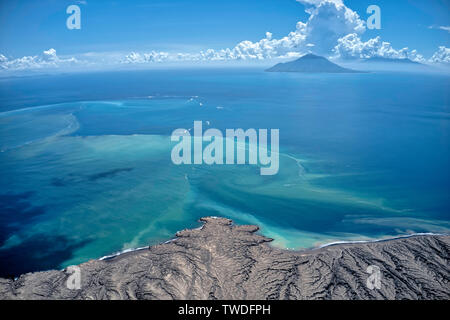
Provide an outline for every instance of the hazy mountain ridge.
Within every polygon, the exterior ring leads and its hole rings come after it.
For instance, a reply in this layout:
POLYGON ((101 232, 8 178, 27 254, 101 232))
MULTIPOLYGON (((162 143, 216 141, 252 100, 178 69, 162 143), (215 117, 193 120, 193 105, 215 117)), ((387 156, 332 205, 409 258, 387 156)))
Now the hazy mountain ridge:
POLYGON ((390 58, 378 57, 374 57, 370 58, 361 60, 364 62, 373 63, 381 63, 404 64, 423 65, 422 63, 408 59, 409 58, 399 59, 390 58))
POLYGON ((284 63, 280 63, 264 71, 271 72, 286 72, 309 73, 363 73, 363 72, 350 69, 342 67, 330 61, 324 57, 319 56, 312 54, 307 54, 294 61, 284 63))

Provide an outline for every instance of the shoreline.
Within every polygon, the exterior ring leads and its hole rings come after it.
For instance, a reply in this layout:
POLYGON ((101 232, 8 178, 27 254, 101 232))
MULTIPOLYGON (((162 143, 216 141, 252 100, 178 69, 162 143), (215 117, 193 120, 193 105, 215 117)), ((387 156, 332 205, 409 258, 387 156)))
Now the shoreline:
MULTIPOLYGON (((329 247, 341 245, 358 244, 364 244, 386 242, 417 237, 432 236, 450 236, 450 234, 439 233, 425 232, 420 233, 414 233, 405 235, 401 235, 384 238, 375 239, 369 240, 343 240, 341 241, 339 240, 323 244, 314 247, 297 249, 273 247, 275 248, 292 252, 304 253, 309 251, 313 251, 329 247)), ((178 239, 175 235, 175 237, 165 241, 151 245, 134 248, 130 248, 115 252, 108 255, 103 256, 99 258, 95 258, 95 260, 103 261, 111 259, 126 254, 148 249, 153 246, 158 245, 169 243, 178 239)), ((226 217, 212 216, 207 217, 213 219, 231 219, 226 217)), ((204 226, 206 222, 202 222, 202 225, 198 227, 192 230, 201 230, 204 226)), ((176 232, 176 234, 183 231, 188 229, 183 229, 176 232)), ((266 237, 263 233, 262 236, 266 237)))
MULTIPOLYGON (((368 240, 339 240, 319 245, 314 247, 293 249, 284 247, 277 247, 270 244, 276 239, 268 237, 262 233, 258 235, 270 240, 267 242, 272 249, 285 251, 300 254, 312 253, 319 250, 337 246, 352 245, 361 245, 375 243, 380 243, 412 238, 429 236, 450 237, 450 234, 426 232, 424 233, 414 233, 406 235, 401 235, 383 238, 368 240)), ((178 234, 187 230, 202 230, 206 223, 203 219, 231 220, 230 218, 217 216, 210 216, 205 218, 201 218, 197 221, 202 224, 198 227, 190 229, 182 229, 175 232, 175 236, 165 241, 145 246, 125 249, 118 251, 96 258, 92 258, 82 262, 80 264, 88 263, 90 261, 107 261, 124 256, 142 251, 148 250, 152 247, 170 243, 176 241, 178 238, 178 234)), ((16 275, 12 279, 15 281, 24 275, 31 273, 35 273, 51 271, 55 269, 48 269, 44 270, 38 270, 16 275)), ((69 265, 61 269, 57 269, 60 271, 64 271, 69 267, 76 266, 78 265, 69 265)), ((255 231, 260 231, 259 226, 251 225, 259 228, 255 231)), ((232 222, 233 225, 238 226, 239 225, 232 222)))
POLYGON ((255 225, 237 225, 231 219, 206 217, 199 220, 204 224, 197 228, 182 230, 176 233, 176 238, 159 244, 110 256, 102 260, 94 259, 77 266, 80 284, 77 290, 67 285, 74 275, 70 270, 53 270, 23 274, 16 280, 0 278, 0 299, 95 300, 99 299, 124 300, 144 299, 195 300, 224 299, 228 300, 341 299, 350 300, 437 299, 450 300, 450 288, 447 283, 450 278, 450 236, 424 234, 374 242, 356 243, 341 243, 306 251, 293 251, 276 248, 270 245, 273 240, 258 233, 259 227, 255 225), (366 285, 372 270, 380 270, 381 286, 375 290, 366 285))
POLYGON ((362 244, 373 243, 386 242, 416 237, 429 236, 449 236, 449 234, 433 233, 429 232, 427 233, 416 233, 405 235, 401 235, 387 238, 383 238, 370 240, 357 240, 341 241, 337 241, 321 245, 316 248, 310 249, 305 249, 308 250, 315 250, 324 248, 332 246, 350 244, 362 244))

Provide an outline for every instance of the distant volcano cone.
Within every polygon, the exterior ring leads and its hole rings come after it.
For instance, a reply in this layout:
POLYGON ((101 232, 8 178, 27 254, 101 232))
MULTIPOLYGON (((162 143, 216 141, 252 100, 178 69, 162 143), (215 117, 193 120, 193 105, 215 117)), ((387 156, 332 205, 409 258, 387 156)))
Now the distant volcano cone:
POLYGON ((268 72, 287 72, 310 73, 360 73, 360 71, 351 70, 351 69, 344 68, 336 64, 331 62, 324 57, 319 56, 312 54, 307 54, 294 61, 284 63, 280 63, 266 70, 268 72))

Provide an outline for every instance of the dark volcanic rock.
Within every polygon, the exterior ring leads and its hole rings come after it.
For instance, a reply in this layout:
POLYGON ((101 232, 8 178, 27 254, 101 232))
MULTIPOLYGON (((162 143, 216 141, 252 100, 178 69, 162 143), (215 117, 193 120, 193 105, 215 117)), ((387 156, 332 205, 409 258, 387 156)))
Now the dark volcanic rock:
POLYGON ((259 227, 233 225, 231 220, 219 218, 203 218, 203 228, 179 231, 175 240, 146 249, 125 254, 106 260, 92 260, 79 266, 81 270, 81 290, 69 290, 66 285, 69 275, 64 271, 51 271, 26 274, 16 280, 0 279, 0 299, 450 299, 449 236, 420 236, 372 243, 336 245, 309 251, 292 251, 277 249, 268 244, 272 240, 255 233, 259 227), (369 289, 366 284, 369 275, 366 270, 371 265, 379 267, 381 272, 381 289, 369 289))

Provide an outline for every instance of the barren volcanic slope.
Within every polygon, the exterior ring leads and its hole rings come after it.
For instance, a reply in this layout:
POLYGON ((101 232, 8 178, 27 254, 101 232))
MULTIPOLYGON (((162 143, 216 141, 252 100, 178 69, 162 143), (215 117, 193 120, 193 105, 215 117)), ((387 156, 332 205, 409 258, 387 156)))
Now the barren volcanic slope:
POLYGON ((175 240, 146 249, 125 254, 106 260, 93 260, 81 265, 81 290, 68 290, 66 285, 69 275, 64 271, 51 271, 26 274, 16 280, 0 279, 0 299, 450 299, 449 236, 420 236, 372 243, 336 245, 320 249, 301 252, 276 249, 268 244, 272 240, 255 233, 259 227, 233 225, 230 220, 219 218, 203 218, 204 226, 198 229, 180 231, 175 240), (365 271, 370 264, 381 268, 381 288, 371 290, 365 285, 369 274, 365 271))

